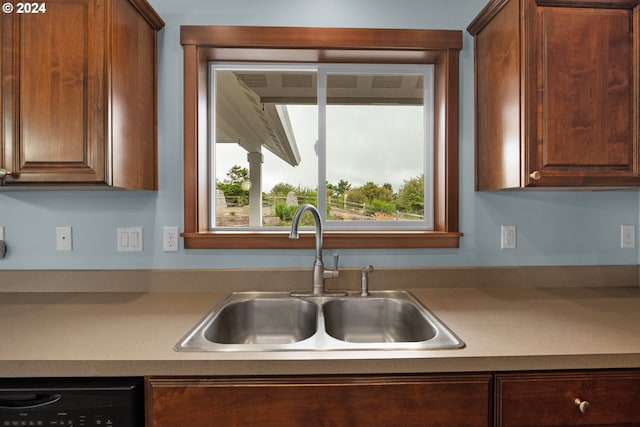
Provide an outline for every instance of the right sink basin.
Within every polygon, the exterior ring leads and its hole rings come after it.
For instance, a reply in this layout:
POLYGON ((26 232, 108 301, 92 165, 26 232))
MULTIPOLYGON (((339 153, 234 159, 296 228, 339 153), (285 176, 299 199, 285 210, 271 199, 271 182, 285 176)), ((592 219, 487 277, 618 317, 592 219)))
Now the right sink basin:
POLYGON ((340 299, 326 302, 323 306, 326 332, 332 337, 342 341, 354 343, 383 343, 416 342, 432 340, 438 333, 437 328, 421 312, 414 304, 396 298, 374 297, 366 298, 358 298, 340 299))
POLYGON ((464 342, 459 338, 429 310, 407 291, 382 291, 372 293, 367 297, 354 296, 329 299, 322 304, 323 325, 330 344, 342 349, 383 350, 407 350, 452 349, 464 347, 464 342))

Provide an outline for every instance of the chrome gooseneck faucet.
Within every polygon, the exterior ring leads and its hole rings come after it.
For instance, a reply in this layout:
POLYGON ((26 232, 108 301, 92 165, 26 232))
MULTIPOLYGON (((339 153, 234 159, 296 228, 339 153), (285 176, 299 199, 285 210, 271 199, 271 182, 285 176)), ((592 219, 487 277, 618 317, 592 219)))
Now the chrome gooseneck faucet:
POLYGON ((338 258, 336 254, 335 259, 335 269, 325 269, 322 254, 322 222, 318 211, 312 204, 304 204, 298 209, 294 215, 289 238, 294 239, 299 239, 298 231, 300 219, 303 213, 307 211, 311 212, 315 221, 315 260, 313 266, 313 287, 311 292, 294 292, 290 294, 293 296, 343 296, 348 294, 345 292, 327 292, 325 288, 325 280, 339 277, 338 264, 338 258))

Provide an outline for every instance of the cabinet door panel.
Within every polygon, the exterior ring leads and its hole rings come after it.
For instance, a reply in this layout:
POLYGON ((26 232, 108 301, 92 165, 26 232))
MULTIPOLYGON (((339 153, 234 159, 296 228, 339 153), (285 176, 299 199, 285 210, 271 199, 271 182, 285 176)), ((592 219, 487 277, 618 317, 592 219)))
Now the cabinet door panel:
POLYGON ((637 154, 634 141, 637 136, 633 110, 633 76, 634 62, 633 39, 633 12, 628 10, 550 7, 541 7, 538 11, 539 46, 538 85, 538 118, 540 125, 533 130, 537 135, 537 148, 533 153, 538 159, 533 165, 544 177, 561 176, 601 175, 608 176, 635 175, 637 171, 637 154))
POLYGON ((242 379, 150 379, 147 384, 147 427, 239 426, 284 427, 341 426, 357 427, 394 426, 487 426, 489 422, 489 393, 490 375, 444 376, 430 376, 380 377, 337 377, 242 379))
POLYGON ((15 173, 6 181, 30 182, 65 181, 104 182, 104 38, 104 24, 98 17, 103 4, 94 0, 49 0, 46 5, 46 13, 3 15, 3 44, 12 46, 12 50, 3 49, 3 61, 9 61, 3 67, 3 123, 4 167, 15 173))
POLYGON ((491 0, 468 27, 475 40, 476 92, 476 186, 478 190, 533 187, 548 188, 611 188, 640 186, 640 168, 639 164, 640 124, 638 116, 640 109, 640 33, 640 4, 633 0, 491 0))
POLYGON ((503 427, 548 426, 640 426, 640 406, 637 401, 640 394, 640 372, 585 372, 583 373, 551 373, 497 374, 495 380, 495 425, 503 427), (580 411, 579 404, 583 401, 589 402, 584 414, 580 411))
POLYGON ((85 88, 85 80, 87 64, 87 35, 77 31, 86 19, 86 5, 78 4, 63 8, 51 7, 45 20, 38 17, 29 17, 20 21, 22 41, 19 56, 19 67, 25 71, 20 80, 20 107, 22 139, 22 159, 25 164, 44 162, 82 162, 84 158, 83 148, 85 137, 82 118, 87 108, 87 98, 85 88), (47 143, 52 141, 64 141, 65 144, 47 143), (70 25, 62 25, 57 24, 66 21, 70 25))

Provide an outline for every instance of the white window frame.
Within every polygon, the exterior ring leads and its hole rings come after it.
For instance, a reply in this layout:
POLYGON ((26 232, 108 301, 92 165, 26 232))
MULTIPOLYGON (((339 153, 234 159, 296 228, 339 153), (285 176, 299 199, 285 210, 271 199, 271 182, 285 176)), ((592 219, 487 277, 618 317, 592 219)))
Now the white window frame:
POLYGON ((424 175, 424 220, 388 221, 336 221, 328 220, 321 215, 324 230, 382 231, 387 230, 406 230, 429 231, 434 229, 434 84, 434 64, 344 64, 322 63, 312 64, 290 63, 209 62, 209 123, 211 131, 209 135, 209 173, 210 205, 209 230, 232 231, 242 232, 249 231, 282 231, 284 227, 227 227, 215 226, 216 210, 215 202, 216 180, 215 160, 216 98, 216 71, 274 71, 317 72, 318 110, 318 140, 317 144, 318 186, 318 211, 326 212, 327 193, 326 188, 326 93, 326 83, 328 74, 387 75, 423 75, 424 135, 423 171, 424 175))

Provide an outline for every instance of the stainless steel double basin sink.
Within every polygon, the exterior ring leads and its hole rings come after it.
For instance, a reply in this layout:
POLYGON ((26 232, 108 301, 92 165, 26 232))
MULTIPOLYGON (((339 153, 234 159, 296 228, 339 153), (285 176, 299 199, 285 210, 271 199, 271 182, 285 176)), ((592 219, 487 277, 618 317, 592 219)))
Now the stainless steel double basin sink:
POLYGON ((260 292, 242 292, 230 294, 222 301, 176 344, 175 351, 275 351, 354 350, 414 350, 463 348, 465 344, 430 311, 407 291, 380 291, 365 297, 356 296, 334 297, 293 297, 286 293, 260 292))

